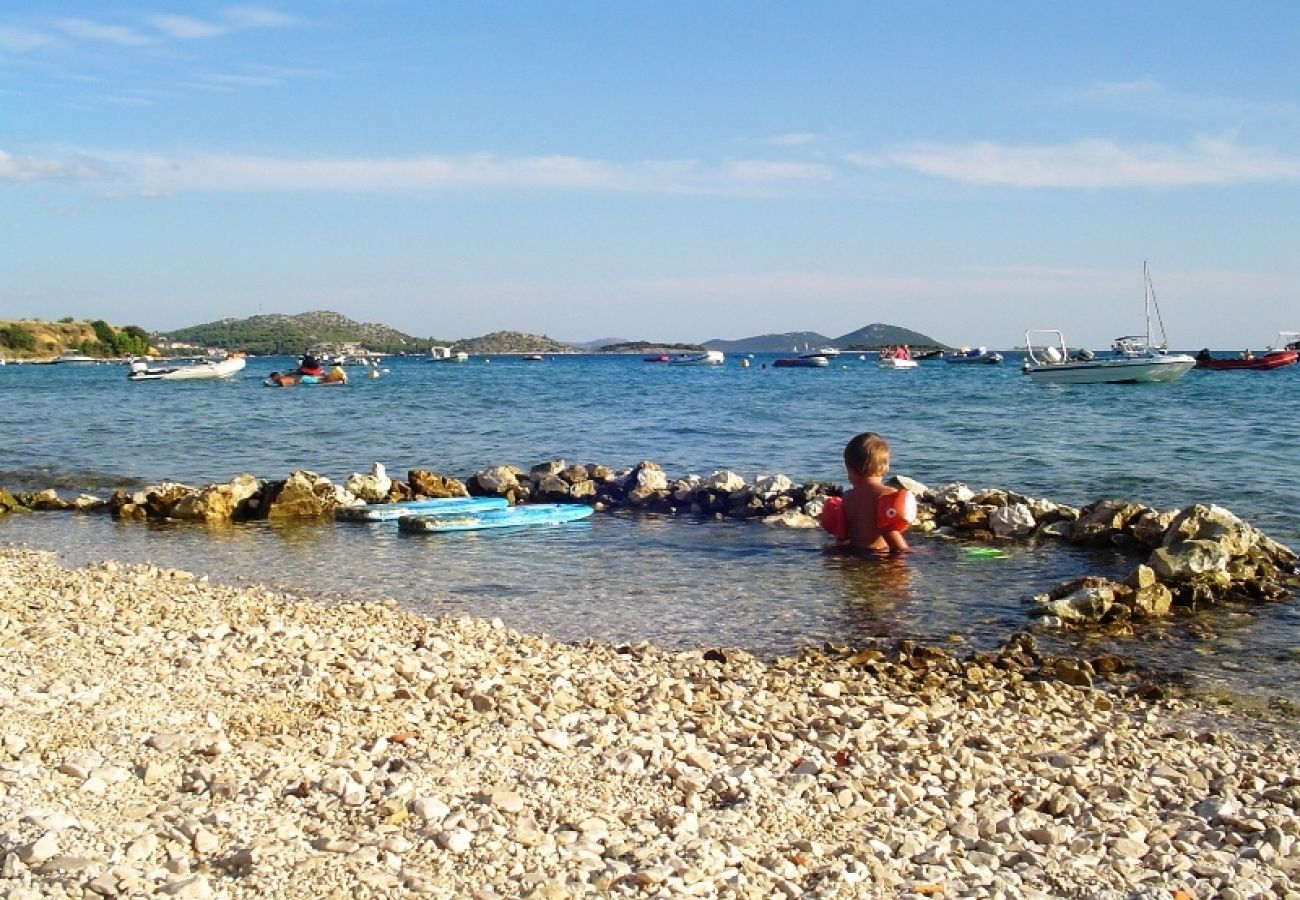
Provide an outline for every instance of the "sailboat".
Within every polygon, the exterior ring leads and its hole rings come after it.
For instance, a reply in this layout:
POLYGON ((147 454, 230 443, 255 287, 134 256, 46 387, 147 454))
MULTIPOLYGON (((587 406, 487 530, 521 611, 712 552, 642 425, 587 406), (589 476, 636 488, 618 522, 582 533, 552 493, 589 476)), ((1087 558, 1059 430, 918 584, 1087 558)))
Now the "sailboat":
POLYGON ((1180 378, 1195 366, 1195 359, 1188 354, 1170 354, 1149 271, 1144 261, 1144 302, 1146 318, 1146 335, 1130 335, 1114 338, 1109 355, 1100 356, 1089 350, 1082 350, 1072 355, 1067 348, 1062 331, 1049 329, 1032 329, 1025 332, 1027 354, 1022 369, 1035 382, 1072 384, 1168 382, 1180 378), (1158 346, 1152 342, 1152 314, 1154 309, 1162 340, 1158 346))

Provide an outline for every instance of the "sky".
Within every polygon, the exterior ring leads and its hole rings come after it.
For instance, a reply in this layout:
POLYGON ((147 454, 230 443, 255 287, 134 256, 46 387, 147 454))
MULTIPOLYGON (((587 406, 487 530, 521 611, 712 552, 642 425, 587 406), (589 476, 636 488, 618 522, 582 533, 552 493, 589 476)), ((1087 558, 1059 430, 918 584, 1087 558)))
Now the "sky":
POLYGON ((0 0, 0 318, 87 318, 163 331, 230 317, 328 310, 423 337, 454 339, 513 329, 568 340, 704 341, 801 330, 836 337, 877 321, 914 329, 950 345, 1018 346, 1027 328, 1060 328, 1072 345, 1100 347, 1143 328, 1143 265, 1147 263, 1172 347, 1258 348, 1300 325, 1300 10, 1293 0, 1102 2, 654 2, 273 2, 250 5, 152 0, 37 3, 0 0))

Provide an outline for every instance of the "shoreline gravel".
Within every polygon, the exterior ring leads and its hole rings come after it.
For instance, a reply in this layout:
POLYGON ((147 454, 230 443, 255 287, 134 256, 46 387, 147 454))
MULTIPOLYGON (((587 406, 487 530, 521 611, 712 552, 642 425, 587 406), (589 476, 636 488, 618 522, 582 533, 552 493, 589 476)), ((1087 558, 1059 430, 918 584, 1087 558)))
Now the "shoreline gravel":
POLYGON ((67 570, 48 552, 0 550, 0 894, 10 897, 387 897, 405 893, 441 897, 885 897, 908 896, 1113 897, 1300 896, 1300 743, 1269 728, 1215 729, 1195 705, 1039 680, 996 659, 892 658, 875 648, 816 652, 767 663, 737 650, 664 653, 649 646, 567 645, 476 619, 426 619, 380 602, 326 606, 261 589, 219 585, 185 572, 110 562, 67 570))

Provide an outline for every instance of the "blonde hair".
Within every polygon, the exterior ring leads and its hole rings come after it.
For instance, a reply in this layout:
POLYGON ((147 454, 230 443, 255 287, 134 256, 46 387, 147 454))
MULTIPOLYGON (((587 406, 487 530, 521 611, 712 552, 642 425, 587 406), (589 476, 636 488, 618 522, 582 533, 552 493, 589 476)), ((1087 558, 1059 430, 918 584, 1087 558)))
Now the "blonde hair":
POLYGON ((855 435, 846 445, 844 451, 844 461, 847 468, 866 476, 883 476, 888 470, 890 462, 890 449, 886 440, 871 431, 855 435))

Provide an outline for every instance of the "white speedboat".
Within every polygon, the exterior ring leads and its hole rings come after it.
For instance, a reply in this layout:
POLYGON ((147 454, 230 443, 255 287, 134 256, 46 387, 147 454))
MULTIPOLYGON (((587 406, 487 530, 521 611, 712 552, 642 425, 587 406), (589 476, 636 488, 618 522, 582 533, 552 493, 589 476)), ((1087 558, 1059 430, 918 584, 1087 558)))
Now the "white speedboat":
POLYGON ((145 361, 135 361, 131 363, 128 379, 132 381, 179 380, 209 380, 229 378, 244 370, 247 360, 243 355, 232 355, 220 360, 206 360, 186 366, 150 368, 145 361))
POLYGON ((975 348, 964 348, 953 354, 944 356, 946 362, 950 364, 980 364, 993 365, 1000 364, 1003 360, 1003 355, 995 351, 989 351, 983 346, 975 348))
POLYGON ((451 347, 443 346, 433 346, 430 351, 429 362, 447 362, 462 363, 467 361, 469 357, 467 353, 463 351, 454 351, 451 347))
POLYGON ((683 353, 673 354, 668 360, 669 365, 700 365, 707 366, 725 364, 725 356, 722 351, 714 350, 707 350, 701 352, 683 353))
POLYGON ((1109 355, 1100 355, 1084 349, 1071 355, 1060 330, 1038 329, 1026 331, 1026 356, 1022 369, 1034 381, 1071 384, 1168 382, 1180 378, 1195 366, 1195 360, 1190 354, 1169 354, 1161 323, 1162 341, 1160 345, 1153 344, 1151 333, 1151 312, 1154 306, 1159 322, 1159 314, 1150 277, 1144 263, 1146 334, 1125 336, 1114 339, 1109 355))

